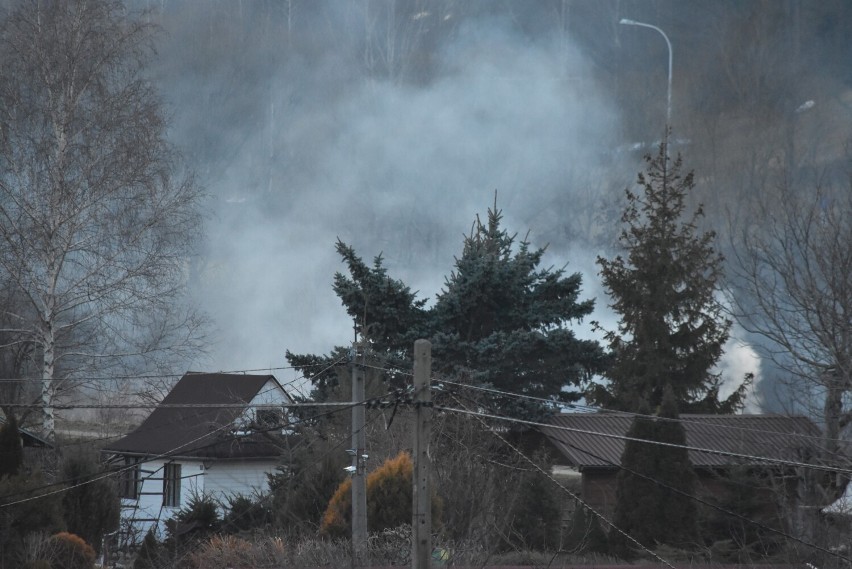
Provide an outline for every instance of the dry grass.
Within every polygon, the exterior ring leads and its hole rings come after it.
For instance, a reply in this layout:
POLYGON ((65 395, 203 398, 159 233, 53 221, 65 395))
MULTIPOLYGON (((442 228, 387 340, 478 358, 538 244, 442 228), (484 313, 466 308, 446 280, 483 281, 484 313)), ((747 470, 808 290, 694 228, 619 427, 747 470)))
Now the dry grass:
MULTIPOLYGON (((351 565, 351 551, 349 540, 306 539, 290 544, 278 537, 258 535, 250 538, 243 538, 232 536, 217 536, 210 539, 190 556, 191 566, 198 569, 349 569, 351 565)), ((549 567, 555 569, 568 566, 585 565, 616 565, 619 561, 603 556, 579 556, 563 554, 558 555, 536 552, 513 552, 498 554, 489 553, 481 545, 467 544, 457 544, 452 546, 437 547, 434 555, 436 566, 448 565, 465 567, 504 566, 549 567)), ((368 544, 369 564, 374 567, 405 567, 410 565, 411 531, 408 525, 370 535, 368 544)))

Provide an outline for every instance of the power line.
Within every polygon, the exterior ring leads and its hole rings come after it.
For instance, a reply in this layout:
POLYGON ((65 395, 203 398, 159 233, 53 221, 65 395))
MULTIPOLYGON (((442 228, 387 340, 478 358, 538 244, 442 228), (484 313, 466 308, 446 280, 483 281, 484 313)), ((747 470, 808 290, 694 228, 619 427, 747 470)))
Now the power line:
MULTIPOLYGON (((521 394, 480 386, 475 386, 433 377, 431 382, 439 382, 510 397, 527 399, 557 405, 567 406, 576 408, 581 407, 603 413, 620 414, 635 417, 654 419, 660 419, 652 415, 607 410, 589 406, 584 406, 521 394)), ((847 474, 852 473, 850 469, 775 459, 703 448, 686 446, 689 450, 739 458, 747 458, 767 462, 847 474)), ((747 432, 788 436, 824 442, 832 441, 822 437, 800 433, 782 433, 731 425, 714 425, 712 426, 747 432)), ((629 437, 618 435, 588 431, 567 427, 531 422, 505 417, 491 416, 491 418, 528 424, 532 426, 541 426, 625 440, 630 440, 629 437)), ((689 419, 676 418, 665 418, 665 420, 680 422, 705 427, 710 425, 689 419)), ((643 440, 639 440, 648 444, 670 444, 643 440)), ((404 376, 412 374, 403 370, 396 371, 404 376)), ((835 442, 849 442, 842 439, 831 439, 835 442)), ((378 366, 368 366, 381 370, 385 369, 378 366)))
MULTIPOLYGON (((159 402, 140 402, 129 404, 57 404, 50 406, 54 409, 62 410, 85 409, 173 409, 196 408, 231 409, 258 408, 266 408, 270 407, 285 408, 330 407, 351 404, 347 402, 325 402, 279 403, 275 404, 265 403, 190 403, 170 404, 159 402)), ((11 408, 42 408, 44 404, 36 403, 0 403, 0 406, 11 408)), ((275 391, 275 387, 257 393, 254 397, 267 393, 275 391)))
MULTIPOLYGON (((695 425, 702 428, 710 425, 693 419, 680 417, 676 418, 662 418, 652 415, 632 412, 611 410, 600 407, 567 402, 497 389, 478 385, 467 384, 432 376, 431 381, 435 383, 441 383, 512 398, 529 400, 563 408, 575 409, 585 413, 594 413, 609 414, 669 421, 695 425)), ((794 437, 824 443, 830 442, 849 443, 844 439, 830 439, 817 435, 811 435, 799 432, 785 433, 736 425, 720 424, 711 425, 715 428, 760 434, 779 435, 794 437)), ((411 372, 395 368, 396 373, 411 376, 411 372)), ((385 367, 366 365, 374 369, 388 371, 385 367)))
MULTIPOLYGON (((187 446, 200 441, 203 439, 219 432, 230 426, 230 423, 217 428, 179 446, 146 460, 112 472, 107 473, 73 485, 28 498, 24 498, 19 500, 0 504, 0 509, 62 493, 76 488, 81 487, 133 469, 138 464, 145 463, 167 457, 187 446)), ((0 500, 4 500, 9 496, 3 496, 0 500)), ((29 490, 28 493, 34 490, 29 490)))
MULTIPOLYGON (((276 404, 264 403, 204 403, 166 404, 150 402, 152 403, 120 404, 89 404, 67 405, 51 405, 53 409, 62 410, 85 409, 147 409, 156 408, 161 409, 187 409, 196 408, 219 409, 266 408, 272 407, 281 408, 301 408, 336 407, 351 405, 351 402, 318 402, 296 403, 280 403, 276 404)), ((43 408, 41 404, 0 403, 0 406, 12 408, 43 408)))
MULTIPOLYGON (((166 428, 172 428, 178 425, 197 418, 202 415, 199 413, 189 415, 185 414, 179 416, 175 416, 170 420, 163 424, 152 426, 145 426, 141 425, 135 428, 132 432, 139 433, 148 433, 166 428)), ((61 446, 62 449, 72 446, 88 445, 98 442, 127 436, 128 433, 120 433, 120 434, 91 438, 75 442, 63 443, 61 446)), ((275 387, 259 392, 256 396, 275 391, 275 387)))
MULTIPOLYGON (((488 387, 459 382, 437 377, 432 377, 430 382, 457 386, 462 388, 484 392, 502 396, 538 402, 557 407, 575 409, 582 413, 604 413, 625 415, 633 417, 660 419, 656 416, 632 412, 612 410, 600 407, 562 401, 550 398, 540 397, 488 387)), ((713 426, 726 429, 765 434, 779 434, 778 432, 739 426, 718 424, 713 426)), ((826 439, 820 436, 801 433, 785 433, 792 436, 819 441, 848 442, 842 439, 826 439)), ((695 424, 703 427, 707 424, 687 418, 663 418, 668 421, 695 424)), ((411 372, 396 368, 394 372, 404 375, 412 376, 411 372)), ((388 368, 377 366, 365 365, 374 369, 388 371, 388 368)))
POLYGON ((790 539, 811 548, 830 555, 847 562, 852 562, 852 559, 846 557, 840 554, 777 529, 722 507, 698 496, 690 494, 682 490, 665 483, 659 479, 646 475, 597 455, 591 452, 569 444, 573 448, 578 451, 609 464, 615 467, 652 482, 663 488, 698 502, 723 513, 741 520, 760 528, 777 534, 785 538, 790 539))
MULTIPOLYGON (((165 452, 142 460, 126 467, 104 473, 94 475, 94 477, 74 485, 29 498, 6 503, 0 503, 0 509, 21 503, 46 497, 66 491, 128 471, 140 464, 144 464, 165 458, 170 458, 174 456, 182 449, 233 426, 231 422, 226 424, 165 452)), ((9 495, 0 497, 0 501, 22 494, 28 494, 43 489, 64 484, 74 479, 70 479, 45 485, 9 495)), ((309 421, 338 412, 347 410, 353 406, 351 403, 344 403, 342 407, 302 420, 309 421)), ((252 432, 258 433, 268 432, 280 429, 280 424, 266 429, 258 429, 252 432)), ((202 447, 194 447, 193 450, 198 450, 222 443, 218 440, 202 447)), ((367 400, 363 404, 383 399, 385 395, 367 400)), ((232 435, 227 440, 235 440, 243 437, 236 435, 232 435)))
MULTIPOLYGON (((495 394, 503 396, 542 402, 557 406, 584 410, 581 412, 628 416, 634 418, 645 418, 685 424, 693 424, 700 427, 707 427, 709 424, 689 418, 680 417, 676 418, 660 417, 654 415, 606 409, 601 407, 570 403, 491 388, 434 378, 433 381, 458 386, 463 388, 495 394)), ((795 432, 789 433, 780 433, 776 431, 720 423, 711 425, 715 428, 760 434, 779 435, 789 436, 821 442, 849 442, 843 439, 827 439, 821 436, 795 432)))
POLYGON ((465 388, 489 393, 534 401, 562 407, 577 409, 583 408, 591 410, 589 412, 597 410, 592 407, 545 398, 523 394, 510 392, 487 387, 461 383, 444 379, 432 378, 432 382, 439 382, 444 384, 453 385, 465 388))
MULTIPOLYGON (((571 444, 566 443, 576 450, 610 465, 652 482, 661 487, 695 501, 725 514, 804 545, 813 549, 830 555, 847 562, 852 560, 840 554, 757 521, 722 507, 707 500, 674 487, 656 478, 638 472, 632 469, 613 462, 594 453, 571 444)), ((564 489, 553 477, 538 466, 518 449, 513 446, 497 433, 493 433, 521 455, 529 462, 535 466, 538 471, 542 473, 555 483, 564 489)), ((466 408, 458 399, 454 397, 457 403, 466 408)))
MULTIPOLYGON (((57 404, 51 405, 51 409, 62 410, 93 409, 123 409, 127 410, 146 409, 161 407, 167 408, 171 405, 151 402, 147 403, 140 403, 133 404, 106 404, 102 403, 80 404, 57 404)), ((40 409, 44 407, 43 403, 0 403, 0 406, 15 409, 40 409)), ((238 404, 187 404, 183 406, 199 406, 206 405, 212 408, 227 408, 231 406, 248 408, 261 405, 262 404, 238 404)), ((318 366, 322 365, 327 367, 319 372, 322 373, 343 361, 343 357, 329 363, 325 362, 304 367, 318 366)), ((282 389, 293 386, 297 382, 307 378, 303 375, 284 383, 278 382, 282 389)), ((210 372, 219 374, 248 372, 261 370, 242 370, 238 372, 210 372)), ((306 407, 311 405, 301 403, 294 403, 290 405, 295 408, 301 405, 306 407)), ((21 380, 7 379, 2 381, 39 381, 34 379, 21 380)), ((285 368, 268 368, 271 369, 296 369, 292 366, 285 368)), ((191 372, 183 375, 193 375, 201 372, 191 372)), ((154 377, 178 377, 176 376, 150 376, 154 377)), ((327 404, 320 403, 316 407, 325 406, 327 404)), ((274 391, 273 387, 265 392, 274 391)), ((141 394, 137 393, 132 395, 138 396, 141 394)))
POLYGON ((846 474, 852 474, 852 470, 842 468, 767 457, 758 456, 693 446, 649 440, 609 433, 605 433, 520 419, 468 410, 435 405, 434 408, 442 411, 473 415, 485 418, 522 424, 534 427, 541 427, 626 441, 631 441, 654 445, 690 450, 698 452, 751 460, 786 466, 790 466, 846 474))
MULTIPOLYGON (((179 378, 188 373, 165 373, 161 374, 144 374, 122 375, 100 376, 71 376, 64 378, 54 378, 50 381, 65 381, 76 382, 99 381, 131 380, 140 379, 162 379, 179 378)), ((210 372, 190 372, 193 373, 218 374, 246 374, 298 369, 313 367, 328 366, 327 362, 312 364, 305 364, 297 366, 279 366, 262 368, 214 371, 210 372)), ((35 377, 27 378, 23 377, 16 378, 0 378, 0 382, 40 382, 45 380, 43 378, 35 377)), ((343 357, 333 362, 330 367, 344 360, 343 357)))
MULTIPOLYGON (((137 427, 134 432, 147 432, 175 426, 188 420, 191 420, 195 417, 183 415, 184 416, 172 418, 174 419, 162 425, 145 427, 144 429, 137 427)), ((112 435, 83 440, 73 443, 67 443, 62 445, 64 449, 71 446, 90 445, 97 442, 123 437, 128 433, 121 433, 123 434, 112 435)), ((303 375, 288 382, 279 383, 282 389, 304 378, 303 375)), ((267 393, 276 391, 276 387, 272 387, 268 389, 260 392, 254 397, 267 393)), ((333 366, 344 358, 342 358, 328 365, 327 369, 333 366)), ((247 405, 237 404, 245 408, 255 407, 258 405, 247 405)), ((35 405, 35 407, 40 407, 40 405, 35 405)), ((76 409, 81 407, 72 407, 76 409)))
MULTIPOLYGON (((621 414, 637 417, 660 419, 655 416, 630 412, 609 410, 598 407, 565 402, 481 386, 461 383, 439 378, 432 378, 432 381, 503 396, 523 399, 590 412, 621 414)), ((58 410, 91 409, 148 409, 158 407, 168 408, 170 406, 151 402, 134 404, 57 404, 52 407, 58 410)), ((306 365, 271 368, 262 368, 214 373, 238 373, 282 369, 291 369, 324 365, 326 369, 319 371, 322 373, 345 359, 340 358, 330 364, 326 362, 306 365)), ((732 425, 718 424, 717 428, 762 434, 779 434, 778 432, 732 425)), ((786 435, 803 439, 808 439, 820 442, 849 442, 842 439, 829 439, 819 436, 793 432, 786 435)), ((0 403, 10 408, 39 409, 43 404, 0 403)), ((665 420, 673 421, 705 427, 705 423, 692 420, 688 418, 666 418, 665 420)), ((303 403, 291 403, 291 407, 329 406, 334 404, 322 403, 303 403)), ((292 385, 307 378, 303 376, 282 384, 283 387, 292 385)), ((391 371, 390 369, 365 363, 365 367, 385 371, 391 371)), ((201 406, 205 404, 178 404, 173 407, 182 407, 201 406)), ((392 370, 402 375, 411 375, 411 373, 398 369, 392 370)), ((211 408, 228 408, 224 405, 207 404, 211 408)), ((0 381, 38 381, 30 380, 0 379, 0 381)), ((152 377, 168 377, 166 376, 148 376, 152 377)), ((240 403, 233 406, 242 406, 240 403)))
MULTIPOLYGON (((639 541, 617 526, 610 520, 602 514, 593 508, 575 493, 564 486, 549 473, 514 445, 497 432, 491 429, 488 429, 492 434, 519 455, 535 469, 546 477, 553 483, 560 488, 579 504, 587 509, 611 528, 626 538, 640 547, 640 548, 671 569, 675 569, 673 565, 654 552, 643 545, 639 541)), ((476 417, 483 426, 487 428, 487 425, 478 413, 472 412, 469 414, 476 417)), ((457 403, 464 406, 458 399, 454 397, 457 403)))

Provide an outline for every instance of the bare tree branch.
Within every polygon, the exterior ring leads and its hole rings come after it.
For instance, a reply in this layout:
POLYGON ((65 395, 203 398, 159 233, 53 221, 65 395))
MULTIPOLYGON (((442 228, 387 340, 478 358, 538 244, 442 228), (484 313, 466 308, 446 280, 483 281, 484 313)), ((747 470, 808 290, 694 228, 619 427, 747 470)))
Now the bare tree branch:
POLYGON ((112 0, 23 3, 0 24, 0 247, 0 272, 28 309, 14 328, 27 330, 28 341, 33 341, 46 412, 44 430, 52 431, 51 401, 60 381, 96 371, 163 365, 170 357, 198 353, 202 318, 185 304, 186 266, 200 228, 199 189, 165 136, 167 124, 159 98, 143 73, 152 53, 152 28, 141 20, 130 19, 120 3, 112 0))

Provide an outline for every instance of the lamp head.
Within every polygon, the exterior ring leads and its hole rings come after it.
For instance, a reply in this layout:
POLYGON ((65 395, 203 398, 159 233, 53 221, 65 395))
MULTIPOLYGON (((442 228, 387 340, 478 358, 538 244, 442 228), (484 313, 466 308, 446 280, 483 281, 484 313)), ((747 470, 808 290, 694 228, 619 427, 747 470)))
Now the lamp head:
POLYGON ((635 21, 630 19, 624 18, 622 18, 619 22, 619 24, 626 25, 635 25, 638 23, 635 21))

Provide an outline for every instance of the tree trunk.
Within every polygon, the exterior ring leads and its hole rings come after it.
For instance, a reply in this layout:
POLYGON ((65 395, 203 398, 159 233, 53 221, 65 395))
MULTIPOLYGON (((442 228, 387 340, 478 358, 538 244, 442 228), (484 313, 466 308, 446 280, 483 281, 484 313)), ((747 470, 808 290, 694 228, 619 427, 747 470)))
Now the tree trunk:
POLYGON ((41 397, 42 417, 42 428, 44 436, 50 441, 53 442, 55 438, 55 422, 53 406, 53 400, 55 393, 55 388, 53 383, 55 368, 55 340, 53 331, 53 327, 49 323, 45 332, 43 348, 42 383, 41 397))

